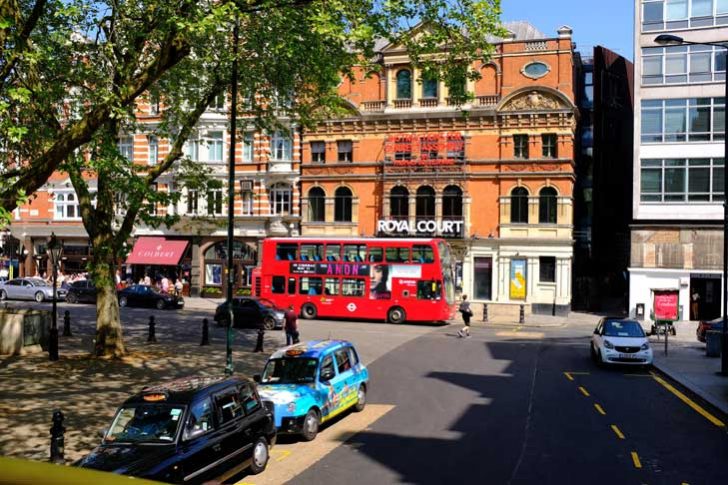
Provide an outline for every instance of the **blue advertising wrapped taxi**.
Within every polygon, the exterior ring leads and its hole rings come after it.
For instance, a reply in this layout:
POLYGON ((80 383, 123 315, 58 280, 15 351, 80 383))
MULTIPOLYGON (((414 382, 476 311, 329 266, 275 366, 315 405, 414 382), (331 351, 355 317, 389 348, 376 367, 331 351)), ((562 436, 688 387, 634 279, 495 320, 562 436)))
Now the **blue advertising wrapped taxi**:
POLYGON ((349 409, 360 411, 364 409, 369 382, 367 368, 362 364, 354 347, 350 342, 341 340, 318 340, 298 344, 280 349, 271 356, 266 364, 263 374, 258 379, 260 383, 258 390, 264 403, 273 414, 275 423, 279 433, 288 433, 299 434, 307 441, 313 440, 317 435, 320 425, 349 409))

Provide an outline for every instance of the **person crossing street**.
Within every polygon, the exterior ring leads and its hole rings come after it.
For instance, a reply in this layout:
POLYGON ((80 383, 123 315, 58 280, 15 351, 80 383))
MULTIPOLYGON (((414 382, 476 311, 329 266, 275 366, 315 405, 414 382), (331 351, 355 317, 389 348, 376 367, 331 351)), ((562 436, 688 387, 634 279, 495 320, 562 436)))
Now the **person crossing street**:
POLYGON ((459 306, 459 312, 461 313, 463 320, 465 324, 463 328, 457 332, 460 338, 464 337, 470 338, 470 319, 473 313, 470 307, 470 304, 467 300, 467 295, 463 295, 462 300, 459 306))
POLYGON ((290 345, 299 342, 299 334, 298 330, 297 317, 293 305, 290 305, 285 313, 285 325, 286 341, 286 345, 290 345))

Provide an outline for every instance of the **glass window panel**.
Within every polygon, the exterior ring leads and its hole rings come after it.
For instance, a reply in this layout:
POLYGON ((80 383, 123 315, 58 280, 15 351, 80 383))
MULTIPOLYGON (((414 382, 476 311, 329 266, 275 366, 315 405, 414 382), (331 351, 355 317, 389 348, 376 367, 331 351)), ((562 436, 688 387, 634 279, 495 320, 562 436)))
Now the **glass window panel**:
POLYGON ((705 17, 712 16, 712 6, 713 0, 692 0, 691 5, 691 17, 705 17))
MULTIPOLYGON (((713 117, 714 115, 713 124, 713 133, 715 134, 724 135, 725 113, 725 107, 715 107, 713 111, 713 117)), ((718 139, 718 137, 715 138, 718 139)))
POLYGON ((662 160, 654 160, 646 159, 641 162, 642 167, 661 167, 662 165, 662 160))
POLYGON ((693 168, 689 169, 688 178, 688 192, 693 193, 708 193, 710 190, 710 169, 706 167, 707 168, 693 168))
POLYGON ((652 2, 650 3, 645 3, 643 6, 643 23, 654 23, 663 21, 663 2, 652 2))
POLYGON ((665 111, 665 130, 666 138, 667 140, 669 135, 675 135, 669 139, 683 139, 680 135, 685 133, 686 129, 686 115, 685 110, 680 110, 670 109, 665 111))
POLYGON ((642 108, 660 108, 664 105, 663 104, 662 100, 643 100, 641 104, 642 108))
POLYGON ((662 171, 658 169, 642 169, 641 174, 641 182, 642 186, 641 191, 643 193, 660 193, 662 189, 662 171))
POLYGON ((724 188, 724 167, 713 167, 713 194, 723 194, 724 188))
POLYGON ((687 54, 682 54, 678 55, 674 55, 666 56, 665 61, 665 75, 676 74, 683 74, 687 72, 687 54))
POLYGON ((710 72, 711 68, 711 53, 706 52, 704 53, 697 53, 691 54, 690 65, 690 73, 703 73, 710 72))
POLYGON ((665 193, 681 193, 685 192, 686 180, 684 168, 666 168, 664 172, 664 177, 665 193))
POLYGON ((438 80, 430 78, 423 81, 423 98, 436 98, 438 95, 438 80))
POLYGON ((658 75, 662 74, 662 57, 649 57, 647 58, 643 58, 643 75, 649 76, 658 75))
POLYGON ((411 78, 411 72, 408 70, 400 70, 396 75, 396 91, 397 99, 411 99, 411 91, 412 87, 411 78))
POLYGON ((692 167, 699 166, 707 166, 709 167, 711 163, 711 159, 689 159, 688 161, 688 165, 692 167))
MULTIPOLYGON (((690 133, 705 133, 710 131, 710 109, 707 107, 702 107, 698 108, 692 108, 689 110, 690 124, 690 133)), ((666 131, 667 129, 667 123, 666 125, 666 131)))
POLYGON ((716 3, 716 12, 717 14, 721 14, 728 13, 728 0, 717 0, 716 3))
POLYGON ((667 21, 684 19, 688 17, 688 0, 666 0, 665 10, 665 17, 667 21))
POLYGON ((715 68, 714 68, 716 72, 721 71, 721 72, 726 70, 726 51, 722 49, 715 51, 715 68))
POLYGON ((662 111, 657 111, 647 110, 642 112, 642 134, 658 134, 662 132, 662 111))
POLYGON ((686 165, 686 163, 685 159, 667 159, 664 161, 664 165, 668 167, 673 167, 677 166, 682 167, 686 165))

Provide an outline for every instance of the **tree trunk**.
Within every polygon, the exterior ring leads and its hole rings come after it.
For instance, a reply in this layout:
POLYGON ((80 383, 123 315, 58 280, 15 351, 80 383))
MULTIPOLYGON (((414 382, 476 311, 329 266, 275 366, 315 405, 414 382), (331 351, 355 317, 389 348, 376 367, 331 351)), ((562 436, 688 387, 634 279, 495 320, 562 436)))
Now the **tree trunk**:
MULTIPOLYGON (((94 252, 92 272, 97 291, 97 307, 95 355, 98 356, 118 358, 124 355, 126 351, 123 341, 119 307, 115 285, 113 252, 111 248, 112 243, 110 235, 108 241, 95 241, 101 244, 94 244, 94 252)), ((102 236, 98 239, 108 239, 102 236)))

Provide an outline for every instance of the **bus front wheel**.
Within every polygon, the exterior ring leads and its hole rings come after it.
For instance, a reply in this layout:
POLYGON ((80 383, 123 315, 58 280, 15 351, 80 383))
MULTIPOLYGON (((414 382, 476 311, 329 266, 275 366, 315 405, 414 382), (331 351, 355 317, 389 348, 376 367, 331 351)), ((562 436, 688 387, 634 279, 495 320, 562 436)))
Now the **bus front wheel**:
POLYGON ((387 319, 389 323, 398 324, 404 322, 406 317, 405 311, 400 307, 392 307, 388 312, 387 319))
POLYGON ((317 311, 315 306, 311 303, 307 303, 302 306, 301 311, 301 315, 306 319, 315 319, 317 315, 317 311))

